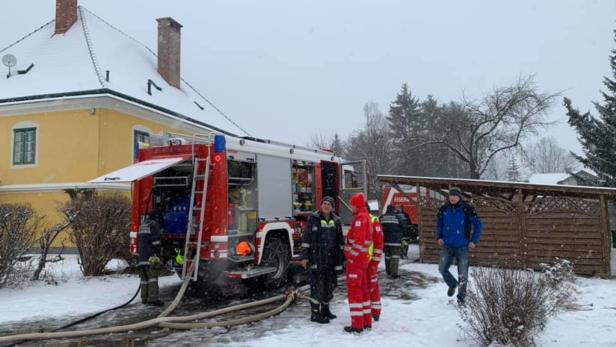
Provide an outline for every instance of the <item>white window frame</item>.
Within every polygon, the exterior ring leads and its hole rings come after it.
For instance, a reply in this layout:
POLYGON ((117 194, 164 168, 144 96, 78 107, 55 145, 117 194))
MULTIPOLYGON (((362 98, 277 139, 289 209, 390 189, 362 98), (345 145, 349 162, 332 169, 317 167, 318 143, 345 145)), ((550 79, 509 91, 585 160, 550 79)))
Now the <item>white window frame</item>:
POLYGON ((37 122, 25 121, 15 124, 11 129, 11 142, 9 159, 10 161, 10 168, 15 169, 23 169, 34 168, 38 167, 40 152, 39 153, 40 143, 40 128, 37 122), (14 156, 15 134, 15 130, 26 129, 35 128, 35 143, 34 164, 14 164, 14 156))
POLYGON ((148 127, 141 125, 134 125, 131 131, 131 148, 130 153, 131 163, 138 159, 139 158, 135 158, 135 144, 136 146, 135 139, 135 132, 139 132, 146 133, 150 136, 150 140, 151 142, 152 132, 148 127))

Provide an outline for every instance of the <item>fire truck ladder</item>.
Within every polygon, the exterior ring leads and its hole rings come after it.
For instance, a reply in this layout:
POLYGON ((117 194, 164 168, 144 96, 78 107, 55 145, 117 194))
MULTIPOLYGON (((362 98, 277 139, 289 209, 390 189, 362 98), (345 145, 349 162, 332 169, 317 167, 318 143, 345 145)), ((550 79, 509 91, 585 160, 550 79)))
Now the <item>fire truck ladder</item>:
POLYGON ((189 209, 187 229, 185 241, 184 260, 182 271, 182 280, 187 276, 191 276, 193 281, 198 280, 198 274, 201 246, 202 248, 202 234, 205 217, 205 211, 209 178, 211 158, 209 151, 206 158, 200 158, 196 156, 195 149, 195 145, 198 137, 206 138, 205 144, 211 144, 211 136, 195 134, 192 142, 193 174, 190 205, 189 209), (187 275, 188 264, 188 260, 194 258, 195 263, 192 268, 194 273, 187 275), (197 242, 190 241, 196 232, 197 236, 197 242), (203 174, 200 173, 201 169, 205 164, 205 169, 203 174), (191 255, 190 252, 193 248, 195 253, 191 255), (204 182, 201 186, 197 183, 204 182), (200 200, 200 204, 196 203, 200 200))

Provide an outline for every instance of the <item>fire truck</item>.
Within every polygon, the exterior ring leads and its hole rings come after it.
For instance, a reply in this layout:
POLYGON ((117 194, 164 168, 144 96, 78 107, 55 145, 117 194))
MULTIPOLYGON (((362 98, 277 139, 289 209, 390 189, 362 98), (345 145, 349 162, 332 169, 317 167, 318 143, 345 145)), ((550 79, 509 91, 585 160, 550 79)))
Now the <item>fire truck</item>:
POLYGON ((289 266, 300 254, 303 231, 308 218, 325 195, 337 199, 336 212, 349 224, 352 217, 347 203, 349 195, 365 190, 365 184, 359 185, 358 168, 365 170, 365 162, 345 162, 330 151, 306 148, 262 139, 213 134, 187 136, 170 135, 160 141, 160 145, 139 150, 138 159, 133 165, 94 179, 91 183, 132 183, 132 225, 130 233, 130 252, 138 255, 138 230, 145 219, 153 210, 161 213, 164 219, 161 246, 163 263, 174 267, 182 278, 188 276, 206 291, 223 288, 236 281, 276 288, 286 281, 289 266))
MULTIPOLYGON (((400 210, 404 211, 409 217, 411 221, 410 230, 410 234, 411 242, 417 242, 419 237, 418 232, 418 223, 419 211, 417 206, 418 202, 418 196, 416 187, 411 186, 397 185, 391 186, 385 186, 383 190, 382 201, 382 213, 384 213, 390 204, 400 210)), ((422 194, 426 194, 426 192, 422 192, 422 194)))

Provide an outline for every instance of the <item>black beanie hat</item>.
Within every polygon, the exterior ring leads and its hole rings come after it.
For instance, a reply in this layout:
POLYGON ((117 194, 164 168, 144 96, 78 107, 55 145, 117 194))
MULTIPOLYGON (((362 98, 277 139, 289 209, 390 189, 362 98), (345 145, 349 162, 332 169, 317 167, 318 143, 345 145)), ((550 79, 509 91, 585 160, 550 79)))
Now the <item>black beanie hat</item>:
POLYGON ((328 202, 333 206, 331 207, 335 208, 335 200, 331 197, 329 196, 325 196, 324 198, 323 196, 322 203, 324 202, 328 202))

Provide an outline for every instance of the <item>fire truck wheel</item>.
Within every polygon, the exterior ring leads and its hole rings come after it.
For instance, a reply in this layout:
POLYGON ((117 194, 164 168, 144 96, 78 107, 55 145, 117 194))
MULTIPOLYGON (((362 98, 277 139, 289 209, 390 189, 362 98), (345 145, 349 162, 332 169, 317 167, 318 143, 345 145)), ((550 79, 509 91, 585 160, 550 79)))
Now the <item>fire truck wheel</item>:
POLYGON ((290 254, 289 247, 283 240, 278 237, 269 237, 266 241, 264 248, 262 260, 262 266, 277 268, 277 271, 264 277, 264 285, 269 288, 277 288, 284 284, 287 278, 287 271, 290 259, 290 254))

